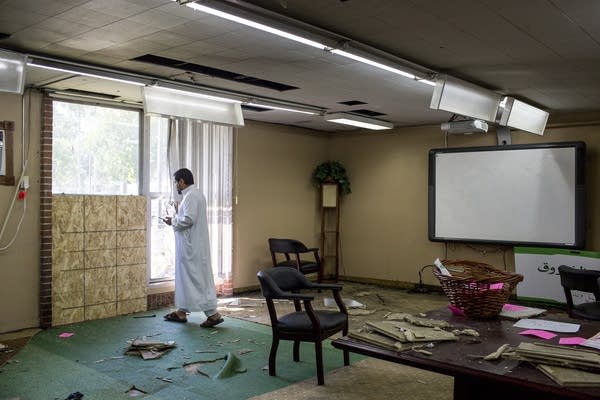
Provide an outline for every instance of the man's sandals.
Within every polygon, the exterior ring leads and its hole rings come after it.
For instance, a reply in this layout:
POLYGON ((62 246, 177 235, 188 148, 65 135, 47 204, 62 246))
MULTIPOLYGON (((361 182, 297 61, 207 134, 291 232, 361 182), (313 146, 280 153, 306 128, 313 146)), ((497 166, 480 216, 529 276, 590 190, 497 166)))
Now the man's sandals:
MULTIPOLYGON (((208 328, 213 327, 225 321, 224 320, 221 315, 218 313, 209 317, 203 322, 199 325, 204 328, 208 328)), ((164 316, 164 319, 167 321, 183 323, 187 323, 187 318, 181 318, 176 311, 174 311, 164 316)))
POLYGON ((208 328, 213 327, 223 322, 224 322, 224 320, 220 314, 218 313, 217 313, 211 316, 210 316, 203 322, 199 325, 203 328, 208 328))
POLYGON ((178 322, 182 323, 186 323, 187 321, 187 317, 181 318, 176 311, 174 311, 164 316, 164 319, 167 321, 178 322))

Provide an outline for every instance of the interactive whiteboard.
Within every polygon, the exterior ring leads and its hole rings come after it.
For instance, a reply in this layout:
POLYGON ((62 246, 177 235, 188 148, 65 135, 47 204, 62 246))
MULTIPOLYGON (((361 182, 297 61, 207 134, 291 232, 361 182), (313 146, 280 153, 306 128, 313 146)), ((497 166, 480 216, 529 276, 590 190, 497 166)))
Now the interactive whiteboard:
POLYGON ((429 154, 429 239, 435 241, 453 241, 495 243, 518 245, 582 248, 585 243, 585 186, 584 182, 585 146, 584 142, 564 142, 546 144, 494 146, 484 147, 432 149, 429 154))

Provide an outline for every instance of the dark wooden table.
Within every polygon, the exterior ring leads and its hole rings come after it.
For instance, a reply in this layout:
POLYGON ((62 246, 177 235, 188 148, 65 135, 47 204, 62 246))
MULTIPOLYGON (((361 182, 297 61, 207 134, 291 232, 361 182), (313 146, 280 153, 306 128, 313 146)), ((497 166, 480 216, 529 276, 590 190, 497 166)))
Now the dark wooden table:
POLYGON ((571 334, 558 333, 551 341, 518 334, 525 329, 512 327, 515 321, 502 319, 484 320, 475 320, 452 315, 446 308, 428 313, 429 318, 445 320, 457 328, 473 328, 479 332, 479 337, 460 336, 458 342, 436 342, 434 347, 426 349, 433 355, 426 355, 410 350, 399 352, 390 350, 346 337, 337 339, 332 342, 334 347, 375 358, 410 366, 454 377, 454 399, 474 399, 535 400, 600 399, 600 388, 580 388, 560 386, 530 364, 513 360, 485 361, 475 356, 482 356, 492 353, 505 343, 515 346, 522 342, 542 342, 550 344, 557 344, 560 337, 580 336, 588 338, 600 331, 600 323, 580 320, 569 320, 563 313, 549 314, 539 318, 564 322, 578 323, 582 326, 577 333, 571 334))

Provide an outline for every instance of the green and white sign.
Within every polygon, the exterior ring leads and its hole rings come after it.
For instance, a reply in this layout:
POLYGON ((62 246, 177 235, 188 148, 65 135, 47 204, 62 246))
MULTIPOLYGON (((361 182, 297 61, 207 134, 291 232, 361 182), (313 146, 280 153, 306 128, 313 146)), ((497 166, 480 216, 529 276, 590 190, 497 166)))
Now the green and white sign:
MULTIPOLYGON (((565 303, 564 290, 561 285, 558 269, 559 265, 567 265, 572 267, 585 269, 600 270, 600 252, 571 250, 566 249, 525 247, 515 247, 515 271, 524 276, 524 280, 517 285, 516 292, 519 298, 541 301, 552 301, 565 303)), ((596 301, 591 293, 573 292, 573 298, 575 305, 585 302, 596 301)))

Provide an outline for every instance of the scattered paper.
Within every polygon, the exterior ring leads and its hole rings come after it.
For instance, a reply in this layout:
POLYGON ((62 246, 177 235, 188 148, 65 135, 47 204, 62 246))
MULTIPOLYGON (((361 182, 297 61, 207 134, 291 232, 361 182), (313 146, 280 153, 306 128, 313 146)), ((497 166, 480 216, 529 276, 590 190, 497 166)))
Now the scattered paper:
POLYGON ((547 331, 541 330, 540 330, 531 329, 520 332, 521 335, 527 335, 536 336, 547 340, 556 337, 557 335, 553 333, 547 331))
POLYGON ((499 315, 503 317, 516 320, 524 318, 529 318, 540 315, 546 312, 547 310, 539 308, 527 307, 518 305, 508 304, 504 304, 502 309, 499 315))
POLYGON ((566 323, 546 320, 540 319, 521 319, 513 325, 515 327, 529 329, 534 329, 565 333, 574 333, 578 331, 580 327, 580 324, 566 323))
POLYGON ((70 332, 64 332, 60 334, 57 336, 60 338, 68 338, 74 335, 74 333, 70 332))
POLYGON ((563 338, 559 338, 559 344, 564 345, 582 345, 587 339, 580 337, 567 337, 563 338))
POLYGON ((598 349, 600 349, 600 332, 596 334, 582 343, 583 346, 590 347, 598 349))

